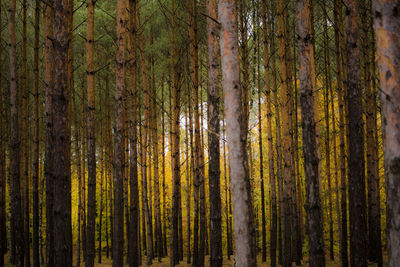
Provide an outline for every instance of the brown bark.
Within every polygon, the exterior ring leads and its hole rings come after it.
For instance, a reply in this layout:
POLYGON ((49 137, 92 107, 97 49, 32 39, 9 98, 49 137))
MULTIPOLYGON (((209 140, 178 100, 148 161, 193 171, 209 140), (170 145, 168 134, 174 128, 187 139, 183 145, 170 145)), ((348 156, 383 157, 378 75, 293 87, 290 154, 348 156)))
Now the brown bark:
POLYGON ((22 210, 20 181, 21 177, 20 172, 20 143, 21 143, 18 124, 19 116, 18 93, 17 80, 18 78, 16 56, 15 26, 16 0, 11 0, 9 8, 8 26, 9 28, 9 51, 10 73, 10 129, 12 133, 10 143, 10 177, 11 181, 10 192, 10 199, 12 214, 13 233, 15 240, 15 264, 17 267, 24 266, 24 235, 22 210))
POLYGON ((305 165, 306 183, 306 192, 307 232, 309 239, 310 267, 325 266, 322 212, 319 183, 319 162, 316 141, 316 133, 314 110, 314 84, 312 80, 315 74, 311 63, 312 61, 313 53, 310 24, 310 4, 309 0, 298 0, 296 3, 296 30, 298 37, 299 61, 300 68, 299 72, 300 78, 300 97, 302 116, 303 140, 303 145, 305 165))
POLYGON ((113 240, 112 244, 113 252, 113 267, 123 267, 124 233, 124 207, 123 190, 124 168, 124 115, 123 96, 125 89, 125 67, 126 63, 125 59, 126 37, 126 16, 125 12, 126 6, 126 0, 117 0, 117 42, 116 65, 116 75, 115 102, 114 143, 114 172, 113 179, 114 195, 113 240))
POLYGON ((180 79, 176 63, 175 30, 176 25, 175 18, 175 1, 172 0, 171 5, 172 14, 171 21, 171 61, 173 81, 172 99, 172 104, 173 108, 171 126, 171 150, 172 172, 172 223, 171 239, 170 246, 171 246, 170 253, 170 266, 176 266, 179 262, 179 252, 178 248, 179 236, 179 206, 180 184, 180 160, 179 137, 180 93, 180 87, 179 82, 180 79))
POLYGON ((50 266, 54 266, 54 236, 53 232, 54 224, 53 212, 54 198, 54 193, 53 191, 54 185, 52 167, 53 169, 53 158, 52 154, 53 140, 53 130, 52 99, 52 90, 54 82, 53 63, 52 59, 54 55, 53 48, 51 41, 54 37, 54 31, 53 1, 51 0, 44 9, 43 19, 45 40, 44 43, 44 63, 45 68, 44 72, 45 88, 45 126, 46 124, 45 133, 45 155, 44 172, 46 183, 46 259, 46 265, 50 266))
MULTIPOLYGON (((34 140, 33 138, 34 145, 33 152, 32 175, 32 201, 33 223, 33 242, 32 240, 33 266, 36 267, 40 267, 39 252, 39 207, 39 150, 40 146, 39 139, 39 43, 40 25, 39 27, 40 19, 40 0, 35 0, 35 22, 34 26, 35 30, 34 45, 34 60, 33 64, 34 72, 34 140)), ((1 128, 0 131, 1 134, 1 128)))
POLYGON ((207 20, 208 52, 208 133, 209 155, 209 174, 210 228, 210 266, 222 266, 222 255, 221 218, 220 174, 220 124, 219 111, 220 107, 219 102, 220 95, 219 88, 219 78, 218 45, 218 37, 219 35, 218 26, 215 21, 217 20, 217 4, 215 0, 207 0, 207 13, 210 18, 207 20))
MULTIPOLYGON (((267 119, 268 156, 269 178, 271 194, 271 214, 270 237, 270 258, 271 266, 276 267, 276 258, 277 236, 277 209, 276 190, 275 165, 272 129, 272 108, 270 76, 270 65, 269 58, 270 56, 268 43, 269 41, 268 31, 269 15, 267 12, 267 5, 266 1, 262 1, 262 16, 263 32, 264 58, 265 80, 266 105, 267 119)), ((262 207, 262 215, 264 221, 265 214, 264 207, 262 207)), ((265 206, 262 193, 262 195, 262 206, 265 206)), ((264 259, 264 247, 263 249, 263 261, 264 259)), ((264 191, 263 186, 262 187, 262 191, 264 191)), ((263 234, 263 241, 264 239, 264 232, 263 234)))
MULTIPOLYGON (((6 201, 5 197, 6 193, 6 181, 5 170, 6 172, 5 163, 5 144, 4 139, 7 127, 3 127, 3 111, 7 107, 3 106, 3 90, 2 83, 0 80, 0 111, 1 109, 0 116, 0 241, 0 267, 4 267, 4 258, 7 248, 6 222, 6 201)), ((2 23, 2 9, 0 4, 0 23, 2 23)), ((1 74, 3 69, 0 65, 0 72, 1 74)), ((2 51, 0 51, 0 58, 2 55, 2 51)), ((0 32, 0 40, 2 36, 0 32)))
POLYGON ((95 126, 95 84, 94 61, 94 24, 95 0, 89 0, 87 6, 87 19, 86 42, 86 69, 87 91, 87 150, 88 172, 88 182, 87 221, 86 254, 85 267, 94 267, 95 249, 95 230, 96 208, 96 149, 95 126))
POLYGON ((235 1, 231 0, 221 0, 218 5, 219 20, 221 24, 221 37, 220 41, 221 51, 221 62, 223 78, 225 113, 227 120, 227 132, 231 183, 230 184, 233 197, 233 209, 235 221, 235 245, 236 249, 235 258, 236 265, 245 267, 250 266, 256 266, 256 253, 254 235, 253 209, 250 190, 250 185, 248 164, 246 148, 247 142, 247 129, 245 123, 246 114, 244 114, 242 94, 242 89, 240 85, 240 64, 238 42, 237 19, 235 1))
POLYGON ((364 156, 363 110, 362 109, 362 95, 360 73, 360 56, 358 26, 358 2, 354 0, 345 0, 346 10, 345 20, 346 24, 347 80, 346 82, 348 92, 347 101, 348 108, 349 138, 349 210, 350 232, 350 257, 351 265, 363 267, 367 265, 366 256, 367 256, 366 245, 366 210, 365 206, 366 202, 365 191, 364 156))
POLYGON ((346 178, 346 163, 345 140, 344 103, 344 88, 342 68, 342 53, 340 48, 342 31, 340 26, 342 18, 342 14, 339 0, 334 0, 334 24, 336 25, 335 30, 335 55, 337 87, 338 95, 339 119, 339 130, 340 134, 339 139, 340 161, 340 192, 341 190, 340 199, 341 213, 339 227, 339 232, 340 236, 339 240, 340 260, 341 258, 342 267, 348 267, 348 253, 347 230, 347 201, 346 178))
POLYGON ((399 45, 400 41, 400 33, 399 29, 400 21, 400 17, 397 11, 399 7, 398 1, 389 0, 387 1, 380 1, 374 0, 374 26, 376 37, 378 66, 379 72, 381 93, 383 125, 384 141, 384 155, 386 179, 387 209, 387 224, 388 266, 392 267, 398 265, 400 258, 400 253, 399 249, 400 245, 399 206, 399 180, 399 157, 400 145, 399 136, 399 91, 400 78, 398 74, 400 67, 399 65, 400 51, 399 45))
MULTIPOLYGON (((144 215, 146 219, 146 223, 147 233, 146 237, 147 239, 147 259, 146 263, 148 266, 152 264, 153 254, 152 221, 151 213, 149 203, 148 201, 151 196, 150 195, 148 199, 147 190, 147 161, 148 147, 148 143, 150 143, 150 133, 149 129, 150 121, 149 107, 150 109, 149 98, 149 93, 147 77, 146 61, 145 58, 144 43, 142 33, 140 33, 138 37, 139 37, 139 46, 141 62, 142 78, 143 93, 144 101, 143 105, 144 111, 144 117, 142 123, 143 130, 142 134, 141 147, 141 165, 142 169, 143 197, 144 215)), ((142 26, 140 20, 140 12, 138 8, 137 13, 138 21, 138 25, 142 26)), ((150 155, 148 158, 150 163, 150 155)))
POLYGON ((69 100, 68 51, 70 44, 69 24, 70 20, 69 16, 69 12, 71 12, 69 0, 54 1, 54 38, 53 42, 54 52, 54 68, 58 70, 54 74, 54 86, 52 98, 53 105, 54 141, 53 147, 54 151, 54 166, 58 167, 53 169, 54 179, 54 236, 55 266, 72 266, 71 210, 69 208, 71 204, 71 189, 69 151, 70 134, 69 125, 69 100), (63 229, 63 231, 59 231, 55 229, 63 229))
POLYGON ((130 267, 139 267, 139 242, 138 238, 139 232, 139 193, 138 189, 137 148, 137 89, 136 85, 137 83, 137 63, 136 59, 137 55, 137 31, 136 33, 137 26, 136 22, 137 2, 136 0, 130 0, 129 2, 130 44, 130 48, 129 46, 131 56, 130 69, 130 112, 130 232, 128 235, 129 248, 128 255, 129 259, 128 260, 130 267))

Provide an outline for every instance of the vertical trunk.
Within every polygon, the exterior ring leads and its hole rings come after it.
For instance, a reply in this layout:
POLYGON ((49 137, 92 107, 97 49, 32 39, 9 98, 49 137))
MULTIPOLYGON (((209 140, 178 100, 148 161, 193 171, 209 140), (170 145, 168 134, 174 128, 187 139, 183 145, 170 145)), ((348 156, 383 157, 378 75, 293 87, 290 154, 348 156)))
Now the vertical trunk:
POLYGON ((331 160, 330 153, 331 155, 330 142, 330 126, 329 115, 330 117, 329 108, 329 93, 331 89, 331 85, 330 72, 331 71, 330 64, 329 44, 328 33, 327 17, 326 2, 323 3, 324 21, 324 64, 325 74, 324 85, 325 89, 324 94, 325 128, 326 131, 325 136, 325 146, 326 174, 328 189, 328 203, 329 225, 329 248, 330 258, 333 262, 334 258, 334 253, 333 224, 333 212, 331 180, 331 160))
POLYGON ((349 203, 350 237, 350 255, 351 265, 363 267, 367 265, 366 256, 367 256, 366 245, 366 213, 365 206, 366 202, 365 193, 364 154, 363 119, 361 82, 360 77, 360 56, 358 26, 358 2, 354 0, 345 0, 346 10, 346 17, 345 15, 346 29, 347 75, 347 87, 348 93, 347 102, 348 108, 349 138, 349 203))
MULTIPOLYGON (((276 258, 277 236, 277 210, 276 193, 276 189, 275 166, 273 141, 272 128, 272 107, 270 78, 270 74, 269 70, 270 66, 269 58, 270 56, 268 44, 269 40, 268 31, 268 23, 272 23, 269 18, 269 14, 267 12, 267 5, 266 1, 262 1, 262 16, 263 32, 264 58, 265 80, 265 86, 267 114, 267 123, 268 157, 269 175, 271 195, 271 213, 270 238, 270 258, 271 266, 276 267, 276 258)), ((262 183, 262 211, 263 223, 264 225, 265 210, 264 205, 264 195, 263 193, 264 189, 262 183)), ((266 232, 263 225, 263 240, 265 235, 264 230, 266 232)), ((264 243, 263 246, 263 261, 265 261, 264 258, 264 243)))
POLYGON ((45 126, 46 124, 45 133, 45 160, 44 171, 46 182, 46 258, 46 266, 54 266, 54 235, 53 231, 54 225, 53 211, 54 201, 54 185, 52 167, 53 169, 53 158, 52 154, 53 140, 53 135, 52 94, 53 94, 52 90, 54 82, 53 63, 52 59, 54 54, 51 41, 54 37, 53 26, 54 21, 53 10, 53 1, 51 0, 44 10, 43 18, 45 42, 44 43, 44 61, 45 71, 44 78, 46 87, 45 88, 45 126))
POLYGON ((137 148, 137 86, 137 60, 136 62, 137 54, 137 35, 136 30, 137 26, 136 22, 137 2, 136 0, 129 0, 130 34, 129 33, 130 40, 130 46, 129 48, 131 53, 130 72, 130 105, 131 109, 129 114, 130 116, 130 187, 130 232, 128 237, 128 241, 130 244, 128 254, 130 267, 139 267, 139 252, 140 254, 138 237, 139 227, 139 193, 138 189, 137 148))
POLYGON ((279 207, 284 211, 280 219, 283 219, 282 226, 284 238, 283 239, 283 267, 291 266, 292 251, 291 244, 292 227, 291 223, 292 221, 291 198, 291 165, 292 161, 291 154, 290 117, 290 94, 288 84, 288 80, 285 51, 286 43, 285 38, 284 5, 282 0, 278 1, 277 11, 278 19, 277 18, 278 27, 277 31, 278 37, 278 53, 280 65, 279 67, 280 75, 281 102, 282 110, 282 120, 283 148, 283 153, 284 155, 283 160, 284 164, 283 175, 284 184, 283 199, 283 206, 279 207))
POLYGON ((98 263, 101 264, 102 260, 102 237, 103 209, 103 195, 104 189, 103 191, 104 177, 104 140, 103 127, 104 123, 102 110, 103 100, 102 96, 100 91, 99 96, 99 122, 100 127, 99 136, 100 143, 99 150, 100 175, 100 199, 99 216, 98 243, 98 263))
POLYGON ((114 173, 113 177, 114 197, 114 207, 113 240, 112 244, 113 252, 113 267, 123 267, 124 236, 124 209, 123 188, 124 166, 124 117, 123 96, 125 89, 125 69, 126 25, 125 27, 126 19, 125 13, 126 5, 126 0, 117 0, 117 42, 116 65, 116 81, 115 98, 114 147, 114 173))
POLYGON ((323 236, 322 209, 321 204, 319 182, 319 168, 318 149, 316 143, 316 132, 314 112, 314 101, 313 97, 314 88, 314 84, 312 80, 315 74, 315 70, 312 66, 313 49, 312 45, 310 23, 310 0, 298 0, 296 3, 296 29, 298 37, 299 58, 300 68, 299 72, 300 78, 300 96, 302 117, 303 139, 303 147, 305 164, 306 184, 306 193, 307 229, 309 239, 310 267, 325 266, 325 262, 323 236))
POLYGON ((176 54, 175 41, 175 2, 172 0, 171 5, 172 14, 171 31, 171 61, 173 81, 173 93, 172 97, 173 103, 172 102, 173 108, 171 128, 171 143, 172 147, 171 151, 172 161, 172 169, 173 167, 172 176, 172 223, 170 259, 170 267, 174 266, 179 263, 179 253, 178 249, 179 235, 178 230, 179 232, 179 206, 180 184, 180 159, 179 142, 180 138, 179 134, 180 96, 180 87, 179 83, 180 78, 175 61, 176 54))
POLYGON ((194 164, 195 169, 193 182, 195 187, 194 198, 194 210, 195 214, 194 225, 194 256, 193 261, 194 265, 199 267, 204 266, 204 251, 205 243, 204 236, 205 231, 204 218, 205 214, 201 211, 205 202, 202 202, 202 191, 204 197, 204 192, 201 187, 204 186, 204 169, 202 163, 201 139, 200 126, 199 103, 199 92, 198 70, 197 27, 197 6, 196 2, 188 1, 189 22, 190 54, 190 59, 191 77, 194 101, 194 119, 195 129, 194 136, 195 142, 194 146, 195 150, 194 153, 195 159, 194 164), (199 232, 199 226, 200 228, 200 235, 199 232))
POLYGON ((256 260, 256 253, 254 235, 253 209, 250 190, 250 185, 248 164, 246 148, 247 142, 247 129, 245 123, 244 124, 246 115, 243 108, 242 89, 240 85, 240 72, 237 23, 235 0, 221 0, 218 5, 219 20, 221 23, 221 59, 223 74, 223 80, 225 111, 227 122, 227 130, 229 157, 231 184, 230 183, 233 197, 233 209, 235 221, 235 241, 236 248, 235 259, 236 265, 245 267, 257 265, 256 260))
MULTIPOLYGON (((34 73, 34 141, 32 172, 32 190, 33 232, 33 242, 32 246, 33 258, 33 267, 40 267, 39 254, 39 191, 38 193, 39 187, 39 38, 40 30, 39 26, 40 20, 40 0, 35 0, 35 21, 34 58, 34 67, 33 65, 34 73)), ((2 132, 0 128, 0 136, 2 132)), ((2 153, 1 149, 0 153, 2 153)), ((2 165, 1 161, 0 165, 2 165)), ((0 176, 2 175, 0 172, 0 176)), ((1 202, 1 195, 0 200, 1 202)), ((0 220, 1 222, 1 215, 0 220)), ((0 93, 1 96, 1 90, 0 93)))
POLYGON ((77 231, 77 241, 76 266, 80 267, 81 237, 81 228, 82 206, 82 178, 81 161, 80 138, 80 132, 79 130, 81 126, 78 122, 78 117, 79 111, 77 107, 76 99, 75 90, 71 90, 72 97, 74 116, 74 126, 75 132, 74 130, 75 138, 75 154, 76 168, 78 180, 78 202, 77 231))
POLYGON ((223 153, 224 169, 224 173, 225 205, 226 229, 227 243, 227 257, 229 261, 231 255, 233 254, 232 249, 233 251, 232 244, 232 235, 230 223, 231 223, 230 217, 230 201, 229 196, 230 194, 228 186, 228 173, 227 166, 226 151, 226 147, 225 122, 223 125, 223 136, 224 140, 223 145, 223 153))
POLYGON ((21 87, 21 109, 21 141, 20 146, 21 160, 20 165, 21 171, 21 186, 23 202, 22 204, 24 225, 24 239, 25 265, 30 267, 30 232, 29 219, 30 215, 29 196, 29 160, 29 137, 29 133, 30 131, 28 114, 29 92, 27 81, 28 70, 27 67, 27 1, 23 0, 22 3, 22 64, 21 87))
POLYGON ((375 125, 375 116, 376 97, 372 82, 371 65, 371 60, 372 60, 370 52, 372 49, 370 40, 371 22, 371 11, 369 1, 365 1, 360 9, 362 13, 362 38, 363 36, 362 49, 364 62, 363 66, 364 74, 363 84, 365 89, 366 105, 366 145, 367 163, 368 207, 368 259, 373 262, 379 262, 382 266, 382 259, 381 255, 382 247, 380 232, 380 214, 379 191, 379 176, 376 171, 378 162, 377 155, 377 149, 375 125))
POLYGON ((54 155, 58 155, 54 160, 54 166, 58 167, 53 169, 54 178, 54 235, 55 266, 72 266, 72 255, 71 218, 71 212, 69 208, 71 201, 71 193, 69 151, 70 134, 69 125, 69 110, 68 63, 68 51, 70 44, 69 24, 70 20, 69 15, 71 11, 69 4, 70 0, 62 0, 60 1, 55 1, 54 10, 54 38, 53 42, 54 52, 54 67, 57 71, 54 74, 54 86, 52 98, 53 104, 54 141, 53 148, 54 155), (55 229, 63 229, 63 231, 59 231, 55 229))
POLYGON ((387 210, 387 229, 388 251, 388 266, 393 267, 399 264, 400 258, 400 253, 399 249, 400 245, 399 208, 399 186, 400 177, 399 164, 400 152, 399 131, 399 88, 400 80, 398 75, 400 58, 400 49, 398 45, 400 41, 400 34, 398 26, 400 22, 399 12, 395 12, 399 7, 398 1, 382 1, 374 0, 374 7, 375 21, 374 25, 376 37, 378 66, 379 72, 381 93, 383 125, 384 141, 384 156, 386 176, 387 210))
POLYGON ((166 201, 166 194, 167 192, 165 180, 165 127, 165 121, 164 100, 164 86, 162 86, 162 100, 161 104, 162 118, 162 184, 163 210, 163 220, 162 218, 163 223, 162 227, 163 245, 163 256, 167 256, 168 255, 167 250, 168 250, 167 246, 166 229, 167 220, 166 201))
POLYGON ((221 225, 221 207, 220 184, 220 127, 219 108, 220 110, 219 99, 220 95, 219 88, 219 74, 218 51, 218 39, 219 33, 217 25, 215 21, 217 20, 217 5, 215 0, 207 0, 207 11, 209 18, 207 22, 208 48, 208 125, 209 163, 209 167, 210 221, 210 266, 215 267, 222 266, 222 248, 221 225))
POLYGON ((190 91, 191 89, 188 85, 187 104, 187 108, 185 116, 186 117, 185 122, 185 130, 186 152, 186 193, 187 225, 187 263, 191 265, 191 241, 190 243, 191 237, 191 204, 190 206, 191 200, 191 179, 190 181, 191 175, 192 153, 188 152, 190 151, 190 144, 188 131, 189 127, 189 110, 191 98, 190 97, 190 91), (189 157, 189 153, 190 153, 190 159, 189 157))
MULTIPOLYGON (((0 111, 1 109, 0 116, 0 241, 0 267, 4 267, 4 257, 7 249, 6 247, 7 243, 6 226, 6 205, 5 201, 6 187, 6 178, 5 173, 6 175, 5 158, 5 143, 3 140, 7 127, 3 127, 3 110, 6 110, 5 104, 3 108, 3 90, 1 80, 0 81, 0 111)), ((0 4, 0 23, 2 23, 2 9, 0 4)), ((0 75, 2 72, 2 66, 0 66, 0 75)), ((0 51, 0 59, 2 56, 2 51, 0 51)), ((1 38, 1 32, 0 34, 0 40, 1 38)))
POLYGON ((82 140, 81 145, 81 150, 82 182, 81 184, 82 188, 81 192, 82 206, 81 204, 82 209, 81 214, 82 218, 81 221, 82 225, 81 226, 82 242, 83 260, 86 261, 86 250, 87 244, 86 242, 87 234, 86 219, 87 221, 86 212, 86 156, 85 158, 87 148, 86 145, 86 114, 87 114, 85 106, 86 93, 85 86, 84 77, 84 73, 82 73, 81 80, 81 136, 82 140))
POLYGON ((86 43, 86 69, 87 91, 87 148, 88 170, 88 191, 87 214, 87 221, 86 254, 85 267, 94 267, 95 249, 95 229, 96 207, 96 156, 95 133, 95 89, 94 56, 94 24, 95 0, 89 0, 87 6, 87 20, 86 43))
POLYGON ((20 141, 19 127, 18 123, 19 119, 18 91, 17 82, 18 77, 17 68, 16 47, 15 32, 15 28, 16 0, 10 0, 8 24, 9 30, 9 45, 10 79, 10 128, 12 133, 10 143, 10 178, 11 182, 10 191, 11 196, 10 201, 12 213, 12 219, 15 248, 15 266, 24 266, 24 235, 21 193, 20 181, 21 177, 20 172, 20 141))
POLYGON ((113 185, 113 159, 114 161, 113 154, 112 129, 111 122, 111 113, 110 92, 108 74, 106 77, 106 112, 107 120, 106 124, 107 140, 107 166, 108 188, 109 214, 110 232, 111 258, 113 254, 113 229, 114 231, 113 224, 113 185))
POLYGON ((342 16, 341 8, 339 0, 334 0, 334 24, 336 25, 335 30, 335 55, 337 87, 338 95, 339 119, 339 127, 340 135, 339 139, 340 155, 340 189, 341 193, 340 198, 341 213, 339 225, 340 243, 339 247, 340 253, 340 258, 342 263, 342 267, 348 267, 348 252, 347 229, 347 202, 346 179, 346 163, 345 140, 344 103, 344 85, 343 80, 341 55, 340 42, 340 36, 342 33, 340 30, 339 24, 341 24, 342 16))
MULTIPOLYGON (((148 136, 150 136, 149 129, 149 93, 147 81, 147 73, 144 48, 143 33, 139 33, 139 46, 141 62, 142 77, 143 93, 144 101, 143 105, 144 109, 144 118, 142 122, 143 130, 142 134, 141 161, 142 170, 143 196, 144 216, 146 217, 147 239, 147 259, 146 263, 148 266, 152 264, 153 254, 152 226, 152 220, 148 201, 147 190, 147 165, 146 160, 148 152, 147 151, 147 147, 150 142, 148 136)), ((138 20, 138 24, 142 27, 140 20, 140 12, 138 8, 137 12, 138 20)), ((150 156, 149 159, 150 162, 150 156)))

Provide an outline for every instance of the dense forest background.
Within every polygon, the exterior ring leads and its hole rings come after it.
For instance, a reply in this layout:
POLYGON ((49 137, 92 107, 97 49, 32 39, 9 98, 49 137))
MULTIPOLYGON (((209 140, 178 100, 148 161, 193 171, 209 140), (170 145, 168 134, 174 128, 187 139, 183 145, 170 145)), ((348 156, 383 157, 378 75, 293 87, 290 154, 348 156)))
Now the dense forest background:
POLYGON ((400 265, 399 186, 399 123, 400 5, 398 1, 362 0, 298 0, 294 1, 238 0, 0 0, 0 266, 93 266, 104 265, 204 266, 290 266, 395 266, 400 265))

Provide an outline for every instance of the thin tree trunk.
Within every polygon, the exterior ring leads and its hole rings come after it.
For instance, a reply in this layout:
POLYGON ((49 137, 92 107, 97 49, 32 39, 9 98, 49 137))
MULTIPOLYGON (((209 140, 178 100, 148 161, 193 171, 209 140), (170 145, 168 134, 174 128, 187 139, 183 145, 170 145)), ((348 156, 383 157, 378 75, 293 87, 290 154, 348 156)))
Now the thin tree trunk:
POLYGON ((384 141, 384 156, 386 176, 387 212, 387 230, 388 252, 388 267, 395 267, 400 261, 400 253, 399 249, 400 245, 399 214, 399 201, 400 197, 398 188, 399 188, 400 175, 399 166, 400 151, 398 134, 399 130, 399 91, 400 80, 398 75, 400 58, 400 50, 398 45, 400 42, 400 34, 398 26, 400 23, 400 18, 398 12, 393 12, 399 8, 399 2, 392 0, 384 1, 374 0, 374 25, 376 37, 378 66, 379 72, 381 93, 384 141))
POLYGON ((100 91, 99 96, 99 116, 100 114, 99 123, 100 127, 99 136, 100 144, 99 149, 100 177, 100 196, 99 219, 98 240, 98 263, 101 264, 102 262, 102 236, 103 210, 103 196, 104 192, 103 188, 104 180, 104 161, 105 163, 104 154, 104 139, 103 126, 104 124, 102 108, 103 104, 103 99, 100 91))
POLYGON ((314 111, 314 84, 312 80, 315 74, 315 70, 312 66, 313 49, 312 41, 310 38, 311 33, 310 24, 310 0, 298 0, 296 3, 296 31, 298 36, 299 58, 300 68, 299 72, 300 78, 300 99, 302 111, 303 145, 305 163, 306 183, 306 190, 307 232, 309 239, 310 267, 318 267, 325 266, 324 245, 321 201, 319 183, 319 169, 318 148, 316 144, 316 131, 314 111))
POLYGON ((237 266, 249 267, 257 265, 254 234, 253 209, 250 190, 249 172, 246 148, 247 142, 247 130, 245 122, 246 115, 243 108, 242 89, 240 85, 240 64, 238 42, 237 19, 235 1, 231 0, 221 0, 218 5, 219 20, 221 24, 221 62, 223 78, 225 113, 227 120, 227 131, 229 155, 230 173, 231 181, 230 185, 234 199, 233 203, 233 207, 235 222, 235 234, 236 244, 235 262, 237 266))
POLYGON ((219 73, 218 50, 218 41, 219 33, 217 25, 215 21, 217 20, 217 5, 216 0, 207 0, 207 13, 210 18, 207 20, 208 50, 208 133, 209 155, 209 167, 210 221, 210 266, 215 267, 222 267, 223 256, 222 252, 221 219, 221 207, 220 184, 220 124, 219 111, 220 107, 219 100, 220 95, 219 88, 219 73))
MULTIPOLYGON (((0 111, 1 109, 0 116, 0 241, 0 267, 4 267, 4 257, 6 253, 7 248, 6 221, 6 188, 6 169, 5 162, 6 164, 5 157, 5 144, 4 140, 6 133, 7 127, 4 127, 3 122, 3 112, 6 108, 6 104, 3 108, 3 91, 2 82, 0 79, 0 111)), ((0 23, 2 23, 2 8, 0 4, 0 23)), ((2 73, 3 69, 0 64, 0 74, 2 73)), ((2 50, 0 50, 0 58, 2 58, 2 50)), ((0 41, 2 36, 0 32, 0 41)))
POLYGON ((188 85, 187 103, 187 107, 185 117, 186 117, 185 122, 185 127, 186 157, 186 194, 187 224, 187 264, 191 264, 191 241, 190 243, 191 235, 191 204, 190 206, 191 200, 191 173, 192 155, 189 151, 190 149, 190 144, 188 131, 189 127, 189 117, 188 119, 189 114, 190 100, 191 102, 190 93, 191 89, 188 85))

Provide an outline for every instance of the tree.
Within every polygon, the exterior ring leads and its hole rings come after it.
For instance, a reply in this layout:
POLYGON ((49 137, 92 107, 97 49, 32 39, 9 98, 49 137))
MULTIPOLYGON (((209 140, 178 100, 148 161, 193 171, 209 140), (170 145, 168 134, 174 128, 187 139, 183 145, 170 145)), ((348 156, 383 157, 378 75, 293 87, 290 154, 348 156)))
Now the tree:
POLYGON ((33 267, 40 267, 39 252, 39 230, 39 185, 39 151, 40 147, 39 138, 39 53, 40 15, 40 0, 35 0, 35 25, 34 54, 34 102, 34 143, 32 171, 32 186, 33 190, 32 194, 33 202, 32 200, 33 224, 33 242, 32 246, 33 250, 33 267))
POLYGON ((220 144, 219 140, 220 135, 219 100, 220 96, 219 89, 218 37, 219 35, 218 26, 216 22, 217 18, 216 4, 216 0, 207 0, 207 11, 209 18, 207 21, 208 37, 208 128, 209 158, 209 181, 210 203, 210 226, 210 250, 211 254, 210 259, 210 266, 222 266, 222 248, 221 225, 221 208, 220 185, 220 144))
POLYGON ((20 180, 21 179, 20 172, 20 147, 19 120, 18 90, 17 83, 18 76, 16 50, 15 26, 16 0, 10 0, 8 23, 9 31, 9 51, 10 73, 10 127, 12 133, 10 143, 10 172, 11 186, 10 190, 12 209, 12 235, 14 235, 15 245, 15 264, 17 267, 24 266, 24 228, 22 210, 20 180))
POLYGON ((244 114, 240 81, 240 71, 238 41, 237 22, 237 15, 235 1, 231 0, 221 0, 218 5, 218 17, 221 24, 221 37, 220 41, 221 53, 221 62, 223 78, 224 100, 225 112, 227 120, 227 131, 230 173, 231 181, 230 185, 233 197, 233 216, 234 214, 236 248, 235 259, 236 265, 245 267, 256 266, 256 254, 254 240, 252 236, 254 236, 253 209, 250 191, 250 182, 246 148, 247 144, 247 131, 246 126, 243 122, 246 115, 244 114))
MULTIPOLYGON (((3 116, 6 114, 3 114, 3 89, 1 79, 0 82, 0 108, 1 112, 0 113, 0 241, 0 267, 4 267, 4 257, 6 253, 7 246, 6 225, 6 199, 5 197, 6 193, 5 158, 5 143, 4 139, 5 135, 5 128, 3 125, 3 116)), ((2 21, 2 10, 0 4, 0 24, 2 21)), ((0 73, 2 73, 3 69, 0 65, 0 73)), ((2 55, 2 51, 0 51, 0 58, 2 55)), ((0 40, 2 35, 0 34, 0 40)))
POLYGON ((298 41, 299 58, 300 68, 299 72, 300 82, 300 97, 302 117, 303 139, 303 146, 305 163, 306 185, 307 232, 309 239, 310 267, 325 266, 323 235, 322 213, 319 184, 319 180, 318 155, 316 143, 314 108, 314 91, 312 78, 315 74, 311 64, 313 53, 310 24, 310 0, 296 0, 296 30, 298 41))
POLYGON ((126 26, 125 28, 126 18, 125 12, 126 6, 126 0, 117 0, 117 43, 116 64, 115 103, 115 118, 114 127, 115 131, 114 136, 114 170, 113 183, 114 193, 113 240, 112 244, 113 252, 113 267, 123 267, 124 233, 124 211, 123 188, 124 160, 124 118, 123 95, 125 88, 125 60, 126 26))
POLYGON ((348 93, 347 101, 348 109, 349 137, 349 160, 348 164, 349 170, 349 210, 350 232, 350 256, 351 266, 358 266, 363 267, 367 265, 366 258, 366 211, 365 206, 366 202, 365 191, 364 156, 363 114, 362 103, 362 97, 360 73, 360 56, 358 26, 358 2, 354 0, 345 0, 346 10, 346 14, 345 18, 346 26, 347 77, 346 81, 348 93))
POLYGON ((87 20, 86 43, 86 68, 87 90, 87 147, 88 169, 88 191, 87 214, 87 221, 86 254, 85 267, 94 267, 95 249, 95 230, 96 208, 96 153, 95 130, 95 84, 94 61, 94 24, 95 0, 89 0, 87 7, 87 20))
POLYGON ((399 8, 399 2, 392 0, 386 1, 374 0, 374 27, 376 36, 378 65, 380 82, 382 107, 382 124, 384 136, 384 154, 386 178, 387 210, 387 231, 388 253, 388 266, 392 267, 397 265, 400 260, 400 252, 398 248, 400 247, 399 216, 398 212, 400 195, 399 194, 399 162, 400 142, 398 133, 399 131, 399 91, 400 79, 398 72, 400 65, 400 49, 398 45, 400 41, 400 30, 399 32, 400 18, 398 12, 393 12, 399 8))

